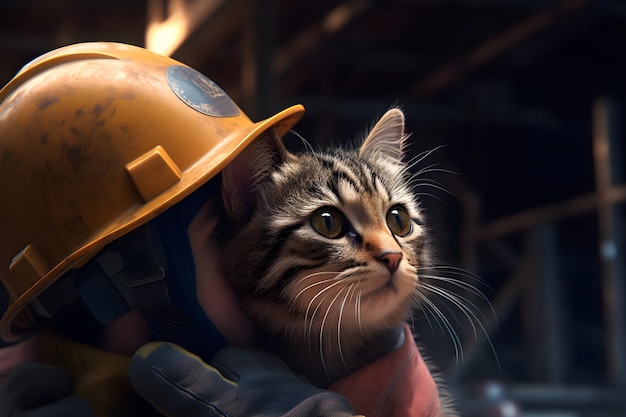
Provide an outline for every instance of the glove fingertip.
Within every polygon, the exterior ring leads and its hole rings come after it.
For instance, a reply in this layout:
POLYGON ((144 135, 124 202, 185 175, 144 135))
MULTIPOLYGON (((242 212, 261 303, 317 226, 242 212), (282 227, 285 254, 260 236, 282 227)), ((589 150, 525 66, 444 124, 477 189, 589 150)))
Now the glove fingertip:
POLYGON ((167 397, 168 392, 172 392, 168 396, 176 397, 177 390, 173 389, 171 382, 161 373, 157 366, 153 364, 154 356, 150 356, 162 346, 156 343, 142 346, 132 357, 129 365, 128 372, 129 378, 132 386, 142 397, 148 401, 164 415, 169 415, 167 408, 173 408, 173 401, 167 397))
POLYGON ((150 342, 145 344, 138 349, 132 357, 138 357, 145 360, 151 355, 158 351, 160 349, 171 350, 175 350, 175 345, 171 343, 167 342, 158 342, 150 342))
POLYGON ((139 348, 132 357, 128 369, 129 376, 131 383, 135 389, 143 395, 143 390, 150 390, 163 384, 170 385, 168 374, 176 371, 180 354, 175 345, 167 342, 150 342, 139 348))
POLYGON ((134 389, 164 415, 184 415, 189 417, 202 416, 225 415, 216 411, 216 406, 211 403, 212 396, 220 394, 231 387, 230 383, 222 378, 216 370, 204 362, 197 356, 172 343, 162 342, 151 342, 141 347, 132 357, 129 366, 129 378, 134 389))

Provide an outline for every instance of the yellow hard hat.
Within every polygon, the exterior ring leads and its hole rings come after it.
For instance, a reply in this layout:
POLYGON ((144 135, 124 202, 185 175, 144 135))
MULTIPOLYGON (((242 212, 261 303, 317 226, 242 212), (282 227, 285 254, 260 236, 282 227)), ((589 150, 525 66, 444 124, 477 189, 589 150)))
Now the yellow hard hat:
POLYGON ((187 196, 216 174, 261 133, 273 128, 281 137, 303 116, 304 108, 298 104, 260 122, 253 123, 220 87, 199 72, 177 61, 134 46, 114 43, 82 43, 61 48, 41 56, 24 67, 0 92, 0 268, 0 280, 10 296, 10 302, 0 324, 0 337, 8 341, 15 340, 14 324, 24 325, 30 321, 27 306, 34 304, 41 293, 70 269, 80 267, 107 244, 150 220, 187 196))

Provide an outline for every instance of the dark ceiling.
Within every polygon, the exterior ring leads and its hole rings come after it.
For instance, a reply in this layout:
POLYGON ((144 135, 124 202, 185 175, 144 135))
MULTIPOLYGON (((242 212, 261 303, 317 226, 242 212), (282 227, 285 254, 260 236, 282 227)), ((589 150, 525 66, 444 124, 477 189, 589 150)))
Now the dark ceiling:
MULTIPOLYGON (((304 104, 308 113, 297 129, 311 141, 324 143, 360 133, 379 115, 394 104, 406 109, 409 131, 413 131, 417 150, 443 144, 451 148, 445 153, 473 188, 502 187, 502 183, 484 184, 476 183, 487 174, 483 165, 490 152, 501 154, 510 169, 510 159, 519 160, 537 149, 532 146, 519 149, 520 143, 544 143, 543 136, 588 135, 591 102, 602 94, 622 94, 625 89, 626 2, 619 0, 494 0, 291 1, 247 0, 145 1, 3 0, 0 6, 0 82, 6 83, 21 66, 43 52, 74 42, 104 40, 144 45, 149 5, 167 18, 167 4, 210 4, 196 20, 195 28, 172 56, 206 74, 227 91, 252 119, 258 120, 297 102, 304 104), (512 156, 505 153, 512 147, 518 148, 512 156)), ((580 191, 578 185, 561 187, 548 183, 547 195, 527 202, 525 208, 548 201, 557 187, 560 198, 580 191)), ((489 217, 521 209, 514 200, 508 208, 505 200, 503 208, 485 215, 489 217)), ((593 186, 590 176, 576 180, 584 186, 593 186)), ((589 153, 574 146, 569 151, 573 153, 589 153)))
MULTIPOLYGON (((577 44, 580 60, 576 67, 587 66, 590 52, 617 54, 624 36, 623 21, 626 14, 626 4, 618 0, 467 0, 317 1, 313 2, 230 0, 205 0, 214 4, 173 56, 213 78, 235 99, 254 102, 244 88, 250 84, 260 105, 279 108, 281 104, 301 101, 310 107, 332 106, 336 114, 358 115, 397 102, 409 107, 416 106, 417 117, 431 117, 430 112, 443 113, 438 117, 455 117, 455 112, 463 109, 438 104, 445 98, 451 98, 471 85, 476 90, 476 80, 492 84, 490 92, 505 95, 492 80, 505 83, 543 68, 550 59, 577 44), (252 68, 259 82, 247 80, 252 68)), ((147 1, 4 0, 0 6, 0 51, 2 55, 0 81, 5 82, 26 62, 44 52, 69 43, 96 40, 119 41, 143 46, 148 16, 147 1)), ((167 17, 167 1, 151 1, 162 6, 167 17)), ((273 108, 257 112, 270 113, 273 108)), ((202 2, 187 0, 189 4, 202 2)))
MULTIPOLYGON (((311 142, 324 144, 361 135, 374 119, 394 104, 404 107, 415 153, 443 145, 430 159, 459 174, 433 173, 433 178, 453 192, 452 196, 432 188, 436 198, 427 202, 442 258, 477 271, 490 286, 495 304, 498 293, 505 290, 511 267, 524 255, 524 232, 496 235, 489 243, 467 234, 468 222, 475 228, 503 216, 556 203, 595 191, 596 184, 592 148, 592 103, 607 96, 621 103, 626 97, 626 1, 616 0, 370 0, 355 1, 187 0, 187 6, 206 4, 194 30, 171 56, 205 73, 226 91, 256 121, 295 103, 303 103, 308 112, 295 129, 311 142)), ((33 58, 56 47, 82 41, 118 41, 143 46, 149 14, 168 15, 167 5, 185 1, 2 0, 0 7, 0 83, 5 84, 19 68, 33 58)), ((608 361, 601 330, 607 314, 603 307, 595 214, 591 211, 572 219, 555 221, 559 238, 554 249, 567 282, 562 288, 568 335, 576 334, 569 357, 572 362, 584 357, 593 359, 564 373, 565 381, 602 380, 608 361)), ((501 335, 492 335, 503 367, 497 371, 492 353, 473 374, 475 378, 487 377, 541 382, 552 378, 536 366, 524 366, 538 348, 529 330, 528 302, 516 301, 500 321, 501 335)), ((616 150, 615 183, 624 182, 624 172, 616 168, 626 162, 626 146, 616 150)))

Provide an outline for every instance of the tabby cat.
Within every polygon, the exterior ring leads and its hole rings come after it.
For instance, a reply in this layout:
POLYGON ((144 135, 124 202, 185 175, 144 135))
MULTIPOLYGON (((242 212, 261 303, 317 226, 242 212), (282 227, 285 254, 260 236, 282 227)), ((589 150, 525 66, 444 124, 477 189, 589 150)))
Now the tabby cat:
POLYGON ((268 333, 291 368, 306 376, 317 385, 324 386, 369 362, 391 349, 401 335, 402 323, 409 317, 419 298, 420 273, 429 263, 429 246, 422 210, 412 191, 411 176, 403 159, 406 136, 404 132, 404 114, 398 109, 390 109, 373 127, 358 150, 335 149, 326 153, 309 152, 296 155, 287 151, 281 141, 269 133, 249 146, 223 173, 223 191, 226 209, 237 224, 243 224, 226 247, 224 267, 246 309, 268 333), (250 179, 241 173, 255 173, 250 179))

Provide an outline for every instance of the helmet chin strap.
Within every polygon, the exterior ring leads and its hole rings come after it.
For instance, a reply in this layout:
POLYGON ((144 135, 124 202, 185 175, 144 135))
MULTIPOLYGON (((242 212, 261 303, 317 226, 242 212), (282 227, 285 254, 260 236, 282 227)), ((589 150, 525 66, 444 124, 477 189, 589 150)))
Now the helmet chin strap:
POLYGON ((195 294, 195 267, 186 231, 186 227, 206 198, 206 185, 194 193, 181 203, 150 222, 128 233, 106 247, 103 251, 81 268, 67 273, 39 297, 32 307, 41 317, 53 317, 76 299, 80 298, 96 319, 105 325, 137 308, 146 322, 154 339, 176 343, 207 360, 226 345, 225 339, 204 313, 198 303, 195 294), (168 236, 165 240, 160 236, 168 236))

